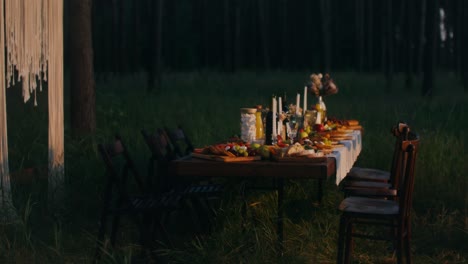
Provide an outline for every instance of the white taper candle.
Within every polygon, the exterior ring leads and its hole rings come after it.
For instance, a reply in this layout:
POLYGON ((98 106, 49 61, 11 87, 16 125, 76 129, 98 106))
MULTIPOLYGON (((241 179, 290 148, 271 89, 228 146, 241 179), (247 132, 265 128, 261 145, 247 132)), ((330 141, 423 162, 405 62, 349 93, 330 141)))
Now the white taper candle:
POLYGON ((272 137, 276 137, 277 133, 277 123, 276 119, 277 111, 277 102, 276 97, 273 97, 272 102, 272 137))
POLYGON ((300 93, 297 93, 296 102, 296 115, 299 115, 300 114, 299 110, 300 106, 300 93))
POLYGON ((304 115, 305 115, 307 108, 307 86, 305 86, 304 89, 304 100, 303 111, 304 115))

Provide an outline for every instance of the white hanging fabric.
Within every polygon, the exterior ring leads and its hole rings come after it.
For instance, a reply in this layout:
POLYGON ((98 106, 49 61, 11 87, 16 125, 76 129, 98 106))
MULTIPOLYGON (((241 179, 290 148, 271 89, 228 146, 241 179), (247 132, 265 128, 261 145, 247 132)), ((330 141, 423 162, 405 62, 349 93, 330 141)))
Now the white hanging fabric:
MULTIPOLYGON (((49 136, 48 141, 49 157, 49 194, 56 191, 57 187, 63 187, 64 161, 64 147, 63 108, 63 0, 0 0, 3 8, 3 2, 5 7, 0 23, 2 33, 5 28, 4 42, 7 56, 0 61, 4 65, 6 59, 6 76, 0 76, 1 80, 9 87, 18 81, 22 81, 22 94, 26 103, 33 93, 34 97, 34 104, 37 105, 36 94, 37 86, 42 91, 42 81, 48 81, 49 136)), ((6 116, 6 111, 0 99, 0 119, 4 133, 0 132, 1 142, 6 142, 6 120, 1 119, 6 116)), ((4 164, 7 153, 1 144, 0 157, 4 157, 4 164)), ((10 179, 2 174, 2 189, 5 189, 5 179, 10 179)), ((4 96, 5 89, 1 88, 2 96, 4 96)))
POLYGON ((47 0, 48 6, 47 10, 48 26, 48 57, 49 75, 48 79, 49 127, 49 187, 49 198, 53 201, 60 202, 63 195, 64 171, 64 132, 63 99, 63 86, 64 82, 63 75, 63 0, 47 0))
MULTIPOLYGON (((8 152, 7 129, 6 102, 6 96, 5 65, 5 59, 4 52, 0 52, 0 120, 0 178, 1 196, 0 198, 1 202, 0 207, 4 208, 10 205, 5 205, 5 203, 8 203, 11 197, 11 191, 9 171, 8 160, 8 152)), ((0 25, 3 29, 4 13, 4 0, 0 0, 0 25)), ((5 35, 3 30, 0 30, 0 51, 5 51, 5 35)))

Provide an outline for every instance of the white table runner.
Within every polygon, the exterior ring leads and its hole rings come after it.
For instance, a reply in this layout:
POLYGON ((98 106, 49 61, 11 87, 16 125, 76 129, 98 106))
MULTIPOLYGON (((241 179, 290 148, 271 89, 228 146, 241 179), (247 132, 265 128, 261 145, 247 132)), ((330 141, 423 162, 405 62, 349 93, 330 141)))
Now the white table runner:
POLYGON ((356 130, 350 135, 353 138, 349 140, 340 140, 339 143, 345 145, 342 147, 334 148, 333 152, 327 155, 329 157, 334 157, 336 161, 336 186, 345 178, 347 174, 353 166, 357 159, 361 151, 362 147, 362 139, 360 130, 356 130))

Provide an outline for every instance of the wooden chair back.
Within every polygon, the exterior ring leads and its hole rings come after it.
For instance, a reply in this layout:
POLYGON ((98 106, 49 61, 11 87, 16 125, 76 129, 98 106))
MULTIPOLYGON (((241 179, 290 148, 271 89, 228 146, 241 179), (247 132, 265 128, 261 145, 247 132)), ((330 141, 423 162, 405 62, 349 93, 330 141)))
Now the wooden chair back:
POLYGON ((165 192, 171 189, 174 183, 172 181, 168 176, 168 163, 176 157, 174 148, 169 137, 164 129, 158 128, 155 132, 150 134, 145 130, 141 130, 141 133, 151 153, 151 155, 148 161, 148 173, 147 180, 148 184, 152 186, 153 190, 160 193, 165 192))
POLYGON ((127 189, 129 177, 131 177, 135 182, 139 192, 145 192, 145 185, 137 170, 136 169, 135 164, 131 158, 124 143, 119 135, 116 135, 113 142, 109 144, 98 144, 98 150, 101 157, 105 164, 107 177, 106 189, 105 192, 110 194, 114 189, 118 192, 120 197, 124 198, 128 197, 128 193, 127 189))
POLYGON ((400 122, 395 126, 393 127, 391 132, 396 138, 393 156, 392 157, 392 161, 390 173, 390 177, 389 181, 391 185, 391 188, 396 189, 399 185, 400 177, 402 172, 401 167, 402 162, 404 159, 404 151, 402 151, 402 142, 408 138, 408 134, 410 130, 409 126, 405 123, 400 122))
POLYGON ((178 127, 172 130, 171 130, 166 127, 165 130, 171 142, 175 156, 179 158, 189 155, 193 152, 194 148, 194 147, 191 141, 187 135, 184 129, 179 125, 178 127))
POLYGON ((401 148, 405 155, 405 161, 402 166, 403 173, 401 178, 401 182, 398 191, 399 195, 399 200, 400 216, 403 220, 405 219, 409 219, 410 216, 413 198, 414 185, 415 175, 415 169, 416 159, 418 151, 419 145, 419 136, 414 133, 409 133, 407 140, 403 141, 401 148))

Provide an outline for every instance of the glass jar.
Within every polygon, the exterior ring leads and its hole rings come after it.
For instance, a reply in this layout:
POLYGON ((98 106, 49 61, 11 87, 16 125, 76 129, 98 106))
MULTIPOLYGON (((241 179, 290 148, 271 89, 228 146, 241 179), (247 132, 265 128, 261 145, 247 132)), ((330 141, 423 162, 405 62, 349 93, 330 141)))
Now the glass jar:
POLYGON ((241 108, 241 121, 240 119, 241 139, 244 141, 249 143, 253 142, 256 138, 257 127, 256 126, 256 115, 257 109, 255 108, 241 108))

